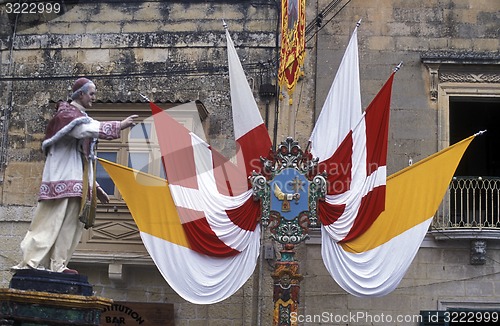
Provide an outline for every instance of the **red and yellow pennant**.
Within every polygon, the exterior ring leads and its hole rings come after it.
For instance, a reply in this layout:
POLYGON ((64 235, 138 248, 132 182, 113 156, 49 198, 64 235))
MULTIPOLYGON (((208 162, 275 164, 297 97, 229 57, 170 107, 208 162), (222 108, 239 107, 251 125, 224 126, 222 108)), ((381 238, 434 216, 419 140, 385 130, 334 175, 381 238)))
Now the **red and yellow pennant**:
POLYGON ((293 92, 298 80, 302 73, 301 67, 303 66, 305 55, 305 10, 306 0, 282 0, 281 31, 281 41, 280 60, 278 74, 278 83, 282 89, 286 88, 290 96, 293 92))

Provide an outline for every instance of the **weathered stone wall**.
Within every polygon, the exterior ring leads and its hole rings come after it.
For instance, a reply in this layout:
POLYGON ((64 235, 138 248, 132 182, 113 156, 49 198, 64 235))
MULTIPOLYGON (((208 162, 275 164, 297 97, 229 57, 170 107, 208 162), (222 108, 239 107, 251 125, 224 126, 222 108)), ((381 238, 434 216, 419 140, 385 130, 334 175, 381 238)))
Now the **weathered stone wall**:
MULTIPOLYGON (((496 53, 497 58, 500 46, 498 24, 500 5, 499 1, 489 0, 478 2, 466 0, 446 0, 412 1, 388 0, 366 1, 356 0, 350 2, 336 17, 319 32, 317 44, 316 108, 320 108, 325 98, 357 20, 362 20, 358 31, 362 102, 364 109, 369 104, 397 64, 402 61, 404 66, 395 76, 392 96, 389 141, 388 172, 393 173, 406 166, 411 156, 415 162, 437 151, 437 103, 430 100, 429 93, 429 77, 427 69, 421 62, 421 54, 430 51, 444 51, 460 53, 496 53)), ((331 1, 323 0, 318 3, 319 11, 331 1)))
MULTIPOLYGON (((332 279, 324 267, 319 248, 319 239, 315 239, 316 244, 310 244, 307 248, 307 263, 302 265, 305 276, 303 283, 303 300, 304 312, 302 318, 319 318, 326 325, 372 325, 372 320, 374 325, 419 325, 417 318, 421 310, 436 310, 445 308, 447 303, 456 302, 483 304, 483 307, 498 307, 500 291, 500 281, 498 277, 500 252, 498 244, 493 244, 488 250, 488 259, 484 265, 470 265, 470 247, 468 241, 463 242, 450 240, 436 243, 430 236, 424 242, 398 288, 388 295, 380 298, 369 298, 355 297, 344 292, 332 279), (352 318, 346 323, 334 322, 339 318, 346 318, 352 318), (407 318, 408 322, 396 322, 397 318, 407 318)), ((316 325, 319 323, 310 323, 306 325, 316 325)))
MULTIPOLYGON (((170 102, 200 100, 209 112, 209 140, 225 154, 232 154, 232 124, 227 66, 226 40, 223 25, 223 18, 228 25, 232 37, 263 115, 265 106, 257 94, 263 76, 270 75, 268 64, 276 61, 276 32, 278 12, 273 1, 262 1, 257 4, 246 1, 105 1, 67 2, 65 14, 58 15, 7 15, 2 4, 0 22, 1 116, 1 129, 6 138, 2 143, 2 159, 6 164, 1 168, 0 191, 0 219, 2 251, 0 262, 2 268, 0 282, 3 287, 8 286, 11 276, 9 269, 19 260, 19 245, 28 227, 36 200, 44 158, 40 150, 40 145, 48 119, 52 116, 54 102, 67 99, 72 82, 79 76, 85 76, 94 80, 98 89, 98 100, 105 102, 136 102, 141 100, 140 93, 157 102, 170 102)), ((243 325, 256 322, 257 297, 252 279, 233 297, 218 305, 198 306, 185 303, 167 284, 151 262, 143 267, 126 266, 127 283, 115 284, 108 277, 107 264, 74 264, 78 269, 88 277, 98 295, 120 300, 175 303, 177 325, 207 325, 207 319, 210 325, 243 325)), ((274 104, 271 100, 270 109, 274 111, 274 104)))
POLYGON ((268 74, 266 64, 276 59, 275 42, 276 38, 277 10, 272 3, 263 2, 257 6, 245 1, 229 5, 224 1, 211 2, 197 1, 178 2, 146 1, 106 2, 93 1, 89 3, 67 4, 65 14, 54 15, 22 14, 17 17, 2 10, 2 25, 8 27, 3 31, 1 68, 4 76, 2 110, 8 118, 8 142, 3 145, 7 162, 2 200, 4 205, 34 205, 36 182, 43 156, 39 149, 46 123, 53 113, 53 102, 67 99, 71 85, 77 76, 85 76, 94 80, 98 89, 98 100, 106 102, 136 102, 142 100, 141 93, 158 102, 170 102, 194 100, 201 100, 209 111, 210 138, 223 153, 232 154, 232 128, 227 67, 226 41, 223 26, 223 18, 227 23, 258 101, 258 89, 262 81, 262 75, 268 74), (17 175, 26 173, 19 169, 24 169, 35 178, 17 179, 17 175), (22 195, 19 189, 26 189, 26 194, 22 195))
MULTIPOLYGON (((257 95, 262 76, 267 76, 267 63, 276 59, 276 30, 278 13, 274 1, 124 1, 68 1, 64 15, 20 16, 7 15, 2 7, 0 17, 0 128, 1 133, 0 166, 0 200, 1 286, 7 286, 10 279, 9 269, 19 258, 19 244, 27 228, 35 202, 43 161, 39 147, 46 123, 52 114, 54 101, 67 98, 70 85, 77 76, 87 76, 95 80, 98 87, 98 100, 115 102, 137 102, 140 92, 157 102, 199 100, 204 103, 209 112, 211 141, 226 154, 231 152, 232 129, 227 71, 226 45, 221 19, 226 20, 263 115, 266 104, 257 95)), ((425 1, 379 0, 374 1, 352 0, 307 43, 308 53, 303 78, 295 93, 294 103, 297 114, 296 135, 302 146, 306 144, 314 119, 322 106, 356 22, 360 19, 359 40, 362 99, 365 108, 399 62, 403 60, 403 68, 397 73, 393 89, 388 162, 389 173, 406 166, 410 157, 415 161, 437 151, 437 103, 430 100, 428 71, 420 60, 421 53, 428 51, 444 51, 498 53, 500 36, 498 26, 500 7, 498 0, 433 0, 425 1)), ((419 310, 438 308, 438 302, 454 299, 493 301, 500 296, 498 273, 499 250, 495 244, 489 246, 489 260, 482 266, 468 265, 468 243, 464 240, 445 244, 433 242, 421 249, 401 285, 394 293, 382 298, 357 298, 347 294, 336 285, 323 266, 319 245, 300 245, 298 255, 304 277, 301 293, 301 313, 308 315, 327 313, 344 314, 358 311, 379 314, 403 315, 418 314, 419 310)), ((199 306, 187 303, 171 290, 153 265, 130 267, 125 283, 117 284, 109 280, 107 265, 75 265, 95 284, 96 294, 119 300, 175 303, 176 325, 225 325, 241 325, 256 324, 260 315, 262 325, 269 325, 272 319, 270 266, 265 262, 248 283, 231 298, 217 305, 199 306)), ((280 110, 278 141, 287 135, 289 109, 282 103, 280 110)), ((311 20, 332 1, 326 0, 308 1, 307 17, 311 20)), ((336 10, 322 20, 325 25, 336 10)), ((274 106, 271 101, 271 127, 274 106)))

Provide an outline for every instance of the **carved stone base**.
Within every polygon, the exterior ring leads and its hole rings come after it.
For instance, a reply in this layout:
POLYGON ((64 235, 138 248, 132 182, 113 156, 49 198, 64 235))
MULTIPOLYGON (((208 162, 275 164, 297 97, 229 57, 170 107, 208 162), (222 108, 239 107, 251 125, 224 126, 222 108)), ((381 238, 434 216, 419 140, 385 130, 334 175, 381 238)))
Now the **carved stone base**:
POLYGON ((10 282, 10 288, 21 290, 68 294, 90 296, 93 292, 93 288, 88 282, 87 276, 78 274, 67 274, 30 269, 24 269, 22 270, 18 270, 13 276, 10 282))
POLYGON ((99 325, 101 312, 107 307, 112 304, 112 300, 93 296, 86 296, 17 290, 18 289, 0 289, 0 318, 3 322, 0 325, 93 325, 99 325))

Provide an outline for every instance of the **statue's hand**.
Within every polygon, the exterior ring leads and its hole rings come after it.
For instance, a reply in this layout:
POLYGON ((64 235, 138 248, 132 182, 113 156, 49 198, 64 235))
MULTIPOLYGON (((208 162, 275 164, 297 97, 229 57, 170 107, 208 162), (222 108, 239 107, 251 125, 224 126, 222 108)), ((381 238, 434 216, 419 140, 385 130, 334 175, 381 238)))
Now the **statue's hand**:
POLYGON ((134 119, 138 118, 138 115, 134 114, 126 118, 120 122, 120 127, 122 130, 126 128, 135 126, 135 124, 134 119))

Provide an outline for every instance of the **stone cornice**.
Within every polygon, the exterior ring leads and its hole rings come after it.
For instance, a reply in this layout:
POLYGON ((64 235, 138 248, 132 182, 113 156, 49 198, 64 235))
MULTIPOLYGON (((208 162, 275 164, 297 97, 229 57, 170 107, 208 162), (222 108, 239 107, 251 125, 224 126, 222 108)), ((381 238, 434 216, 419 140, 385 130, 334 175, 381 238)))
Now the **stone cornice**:
POLYGON ((429 76, 429 91, 431 101, 437 101, 438 89, 439 83, 449 82, 460 83, 500 83, 500 52, 465 52, 443 51, 426 52, 421 54, 421 62, 428 68, 429 76))
POLYGON ((482 65, 487 64, 500 64, 500 52, 465 52, 443 51, 433 51, 429 52, 421 53, 421 61, 425 64, 478 64, 482 65))

